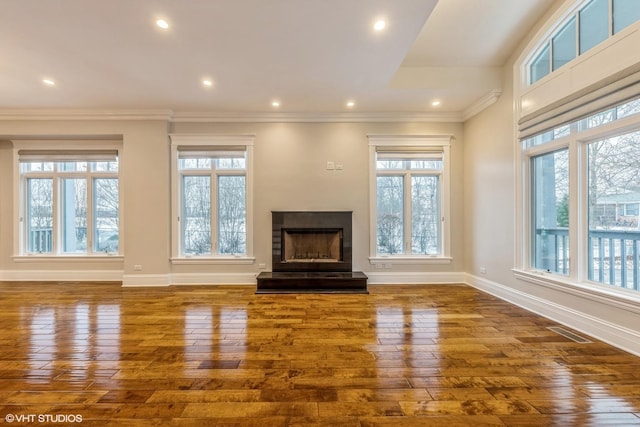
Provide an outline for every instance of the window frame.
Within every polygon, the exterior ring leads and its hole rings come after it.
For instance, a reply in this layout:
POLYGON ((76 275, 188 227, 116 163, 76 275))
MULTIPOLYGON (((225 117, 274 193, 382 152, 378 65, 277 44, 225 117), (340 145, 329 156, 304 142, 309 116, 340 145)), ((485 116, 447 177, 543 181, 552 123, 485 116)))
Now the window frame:
POLYGON ((170 134, 171 166, 171 263, 176 264, 251 264, 255 263, 253 236, 253 152, 255 135, 184 134, 170 134), (240 175, 245 176, 246 229, 246 254, 218 254, 213 235, 219 231, 214 226, 213 218, 217 224, 218 208, 217 199, 211 198, 212 238, 212 253, 203 255, 186 255, 182 253, 182 180, 184 176, 210 176, 211 192, 217 191, 218 181, 218 176, 237 176, 240 175), (229 146, 242 146, 245 151, 245 169, 239 170, 225 169, 219 173, 214 168, 199 170, 193 169, 183 171, 179 169, 179 151, 187 147, 207 149, 214 151, 229 146))
MULTIPOLYGON (((369 141, 370 209, 370 229, 369 260, 371 264, 380 266, 388 263, 403 264, 449 264, 453 261, 451 256, 450 207, 450 148, 453 137, 449 135, 367 135, 369 141), (377 254, 377 180, 378 176, 377 161, 377 150, 386 148, 400 152, 404 148, 410 149, 437 150, 442 151, 442 170, 418 170, 416 175, 439 176, 439 197, 441 222, 440 233, 440 253, 436 255, 414 255, 410 253, 383 255, 377 254)), ((411 202, 405 197, 409 190, 405 187, 404 192, 405 219, 404 230, 411 230, 411 223, 407 224, 406 220, 411 217, 411 211, 407 212, 406 206, 411 202)), ((400 176, 410 175, 410 171, 402 170, 391 170, 383 172, 383 175, 400 176)), ((403 238, 403 245, 406 253, 407 239, 403 238)), ((411 245, 410 237, 407 244, 411 245)))
POLYGON ((13 174, 17 189, 14 193, 14 219, 13 260, 18 262, 37 261, 94 260, 98 259, 114 261, 122 261, 124 254, 124 238, 123 193, 121 184, 121 160, 122 141, 91 139, 93 140, 55 140, 55 147, 52 149, 52 141, 44 140, 13 140, 13 174), (26 190, 27 180, 36 178, 52 179, 53 201, 52 252, 41 253, 28 251, 27 236, 27 210, 26 190), (87 252, 64 252, 61 237, 63 232, 61 199, 62 183, 66 179, 85 179, 87 188, 87 252), (95 219, 94 213, 96 201, 93 190, 95 179, 116 179, 118 183, 118 252, 94 251, 95 219), (36 171, 22 172, 20 159, 22 152, 44 152, 43 156, 52 158, 46 163, 62 163, 66 160, 76 162, 80 161, 95 162, 93 153, 115 152, 118 160, 118 170, 114 172, 106 171, 93 171, 89 168, 85 171, 65 171, 56 167, 51 171, 36 171))
MULTIPOLYGON (((623 135, 627 133, 640 131, 640 113, 618 118, 598 126, 584 127, 585 121, 611 109, 609 108, 594 112, 585 118, 576 119, 569 124, 570 132, 558 138, 533 145, 526 143, 538 137, 540 133, 520 140, 520 158, 521 196, 518 201, 522 228, 518 233, 519 238, 517 248, 515 276, 527 280, 533 280, 540 284, 554 284, 564 287, 568 286, 591 294, 617 298, 640 300, 640 291, 589 279, 589 254, 591 250, 589 243, 589 206, 588 183, 589 173, 588 152, 590 144, 601 140, 623 135), (569 227, 568 231, 570 268, 568 274, 564 274, 540 270, 533 266, 533 240, 535 232, 532 215, 533 180, 531 163, 535 157, 555 152, 563 149, 568 150, 569 162, 569 227), (545 277, 547 281, 541 281, 540 277, 545 277)), ((543 133, 555 130, 551 128, 543 133)), ((636 98, 640 103, 640 96, 636 98)))

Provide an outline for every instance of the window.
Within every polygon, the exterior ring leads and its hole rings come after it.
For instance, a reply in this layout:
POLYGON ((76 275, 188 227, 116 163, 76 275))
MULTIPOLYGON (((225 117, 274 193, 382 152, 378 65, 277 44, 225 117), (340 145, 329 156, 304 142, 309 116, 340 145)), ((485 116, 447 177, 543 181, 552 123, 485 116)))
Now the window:
POLYGON ((71 150, 61 151, 18 149, 20 185, 20 254, 60 255, 116 254, 120 252, 120 200, 117 150, 97 151, 71 150))
POLYGON ((589 143, 587 148, 589 225, 589 240, 591 255, 589 259, 589 279, 603 283, 640 290, 638 262, 640 257, 640 230, 638 226, 638 208, 640 181, 640 130, 615 135, 594 141, 589 143), (601 205, 615 207, 608 210, 601 205))
POLYGON ((548 42, 544 48, 540 51, 536 57, 532 62, 530 66, 530 82, 534 83, 541 79, 550 73, 551 69, 550 68, 551 63, 550 58, 550 48, 548 42))
POLYGON ((524 202, 529 208, 529 268, 559 274, 577 282, 597 283, 623 289, 640 291, 640 116, 640 97, 591 114, 586 117, 524 139, 523 148, 530 202, 524 202), (567 129, 554 139, 555 131, 561 128, 567 129), (575 165, 575 172, 568 166, 575 165))
POLYGON ((586 52, 609 37, 609 21, 608 16, 609 8, 609 4, 608 0, 592 0, 580 10, 579 15, 580 22, 579 39, 580 55, 586 52))
POLYGON ((637 0, 613 0, 613 24, 614 34, 616 34, 640 19, 640 5, 637 0))
POLYGON ((532 168, 532 215, 534 227, 532 241, 532 267, 539 269, 563 274, 567 274, 569 266, 568 248, 569 200, 568 149, 563 149, 558 151, 536 156, 531 158, 532 168))
POLYGON ((372 185, 372 237, 371 259, 392 257, 408 261, 429 258, 447 259, 449 255, 448 246, 448 139, 438 138, 434 139, 411 137, 370 137, 370 144, 373 180, 372 185))
POLYGON ((543 40, 539 48, 535 51, 527 65, 529 84, 534 84, 552 72, 559 69, 580 55, 584 54, 607 39, 640 20, 640 3, 636 0, 591 0, 581 2, 572 13, 556 26, 557 30, 551 33, 549 37, 543 40))
POLYGON ((173 254, 175 259, 233 259, 247 261, 252 253, 251 200, 251 158, 253 137, 237 137, 172 135, 172 142, 174 181, 173 201, 175 213, 173 254))
POLYGON ((574 17, 562 28, 556 36, 552 38, 553 52, 553 71, 568 63, 576 57, 576 19, 574 17))

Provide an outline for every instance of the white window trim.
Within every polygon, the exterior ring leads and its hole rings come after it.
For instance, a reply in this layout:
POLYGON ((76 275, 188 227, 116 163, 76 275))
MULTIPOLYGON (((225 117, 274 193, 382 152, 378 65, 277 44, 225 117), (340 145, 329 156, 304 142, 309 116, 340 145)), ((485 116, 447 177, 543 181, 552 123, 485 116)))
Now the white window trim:
POLYGON ((253 152, 255 135, 231 135, 209 134, 170 134, 171 146, 171 263, 177 265, 202 264, 206 265, 225 264, 251 264, 255 263, 253 237, 253 152), (229 145, 246 147, 246 168, 245 172, 246 186, 246 255, 223 255, 215 254, 203 256, 185 256, 180 254, 180 197, 178 161, 178 147, 183 146, 200 146, 204 147, 221 146, 229 146, 229 145))
POLYGON ((450 264, 453 259, 451 255, 450 208, 450 147, 453 136, 449 135, 367 135, 369 142, 369 157, 370 227, 369 260, 372 265, 391 263, 398 264, 450 264), (377 184, 376 151, 377 147, 430 147, 442 149, 443 157, 443 170, 441 174, 441 192, 440 197, 442 221, 441 236, 441 254, 432 256, 424 255, 410 255, 404 254, 379 256, 376 251, 377 243, 377 184))
MULTIPOLYGON (((112 139, 108 137, 88 140, 13 140, 13 175, 15 192, 13 200, 14 232, 12 260, 16 262, 54 262, 52 263, 86 260, 91 262, 96 261, 121 261, 125 258, 123 252, 124 246, 124 203, 123 188, 120 184, 121 176, 121 168, 119 164, 117 176, 119 182, 118 193, 119 248, 117 253, 92 253, 80 254, 76 253, 66 254, 48 254, 26 253, 24 238, 25 227, 21 219, 26 216, 24 212, 25 205, 23 198, 24 191, 20 171, 19 150, 36 150, 61 151, 76 150, 87 151, 116 150, 120 160, 122 152, 122 141, 118 139, 112 139), (52 150, 52 144, 56 145, 52 150)), ((57 172, 57 176, 64 176, 65 172, 57 172)), ((99 173, 92 173, 92 177, 99 177, 99 173)), ((110 179, 113 175, 104 175, 110 179)))

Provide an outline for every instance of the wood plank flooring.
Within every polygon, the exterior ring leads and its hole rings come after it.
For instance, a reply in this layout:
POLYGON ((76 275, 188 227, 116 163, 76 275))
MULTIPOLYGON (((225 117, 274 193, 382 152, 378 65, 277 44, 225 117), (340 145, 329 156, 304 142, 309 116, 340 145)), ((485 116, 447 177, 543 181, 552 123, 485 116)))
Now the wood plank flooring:
POLYGON ((0 425, 156 426, 362 426, 569 426, 640 425, 640 359, 599 341, 581 345, 547 329, 557 324, 463 285, 369 286, 370 295, 318 294, 254 295, 255 287, 187 287, 124 289, 117 284, 60 283, 4 283, 0 284, 0 425))

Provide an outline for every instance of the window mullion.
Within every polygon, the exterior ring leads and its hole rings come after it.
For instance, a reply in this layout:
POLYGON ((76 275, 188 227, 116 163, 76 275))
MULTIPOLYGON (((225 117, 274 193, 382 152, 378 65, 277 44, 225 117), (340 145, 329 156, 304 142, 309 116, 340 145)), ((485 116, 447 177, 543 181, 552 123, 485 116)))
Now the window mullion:
POLYGON ((412 201, 411 172, 404 172, 404 192, 403 196, 404 220, 404 252, 407 256, 411 254, 412 240, 412 201))
POLYGON ((62 224, 61 201, 60 195, 62 184, 62 179, 58 173, 54 172, 52 186, 52 199, 53 207, 52 205, 53 227, 52 242, 53 254, 57 255, 62 252, 62 224))
POLYGON ((94 233, 95 227, 94 220, 94 216, 95 202, 94 193, 95 179, 97 178, 90 173, 85 174, 86 184, 86 188, 87 194, 85 207, 87 211, 86 215, 87 237, 87 253, 90 254, 95 252, 93 243, 94 241, 94 233))
POLYGON ((211 176, 210 191, 210 230, 211 236, 210 240, 211 248, 211 253, 215 255, 219 255, 218 246, 218 230, 219 226, 217 216, 218 218, 218 172, 212 169, 210 176, 211 176))

